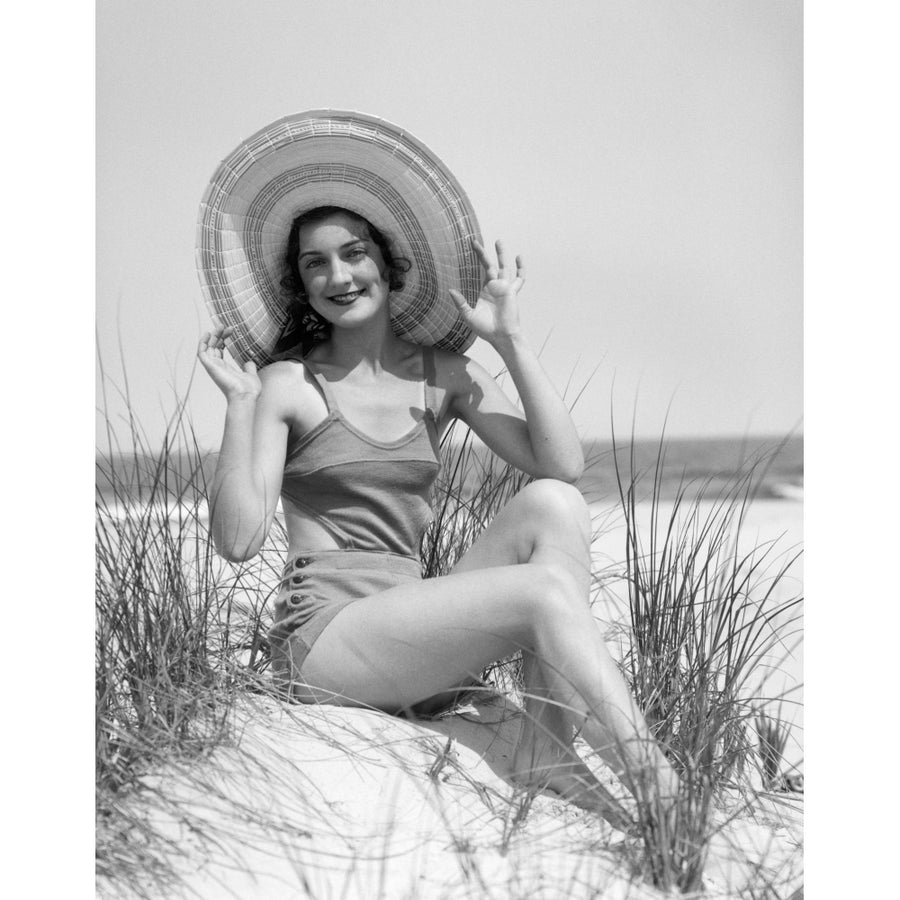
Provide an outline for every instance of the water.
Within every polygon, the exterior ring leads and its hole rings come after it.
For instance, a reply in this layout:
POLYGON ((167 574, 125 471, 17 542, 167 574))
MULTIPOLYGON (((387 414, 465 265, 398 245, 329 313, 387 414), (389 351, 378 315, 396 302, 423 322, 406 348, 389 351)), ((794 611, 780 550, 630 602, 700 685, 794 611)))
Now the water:
MULTIPOLYGON (((755 463, 754 478, 758 498, 802 500, 803 478, 803 437, 796 436, 788 440, 773 438, 738 438, 666 439, 664 450, 665 465, 661 482, 662 496, 673 496, 679 485, 686 482, 696 485, 709 479, 709 490, 716 490, 740 472, 746 471, 755 463)), ((187 452, 171 449, 160 463, 161 455, 116 454, 97 458, 97 491, 110 502, 115 498, 108 474, 114 468, 116 484, 127 484, 131 490, 141 489, 146 493, 164 477, 166 495, 192 498, 195 494, 192 485, 199 482, 211 483, 218 454, 209 451, 187 452)), ((615 466, 616 457, 625 483, 629 483, 632 471, 652 474, 660 450, 658 440, 639 440, 632 446, 620 439, 615 457, 610 442, 587 441, 583 444, 587 469, 578 485, 590 502, 614 499, 618 493, 615 466)), ((651 479, 646 475, 642 480, 645 491, 649 489, 651 479)), ((486 455, 484 448, 473 451, 478 455, 486 455)))

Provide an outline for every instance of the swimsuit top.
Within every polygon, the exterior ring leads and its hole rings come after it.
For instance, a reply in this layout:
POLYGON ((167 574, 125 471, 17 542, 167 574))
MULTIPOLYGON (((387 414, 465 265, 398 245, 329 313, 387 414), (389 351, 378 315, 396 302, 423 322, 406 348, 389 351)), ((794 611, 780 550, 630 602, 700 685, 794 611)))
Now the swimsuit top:
POLYGON ((327 529, 343 549, 385 551, 418 558, 421 538, 432 518, 431 489, 440 468, 433 348, 423 347, 425 413, 422 418, 406 435, 389 442, 378 441, 358 430, 341 415, 328 383, 312 361, 292 352, 279 357, 301 362, 319 385, 328 410, 326 418, 305 434, 288 440, 281 494, 327 529))

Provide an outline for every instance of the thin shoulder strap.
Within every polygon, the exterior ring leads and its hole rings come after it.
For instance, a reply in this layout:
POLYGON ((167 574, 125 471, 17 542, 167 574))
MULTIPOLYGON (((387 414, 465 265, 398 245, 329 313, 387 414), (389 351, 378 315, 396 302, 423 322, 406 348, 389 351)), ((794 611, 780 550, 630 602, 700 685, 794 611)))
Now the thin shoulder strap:
POLYGON ((424 386, 424 396, 425 408, 431 410, 436 422, 438 418, 439 404, 437 398, 435 364, 433 347, 423 345, 422 349, 423 359, 423 368, 425 381, 424 386))
POLYGON ((338 406, 328 381, 322 374, 314 362, 307 358, 301 356, 300 360, 316 381, 322 393, 329 413, 338 411, 338 406))

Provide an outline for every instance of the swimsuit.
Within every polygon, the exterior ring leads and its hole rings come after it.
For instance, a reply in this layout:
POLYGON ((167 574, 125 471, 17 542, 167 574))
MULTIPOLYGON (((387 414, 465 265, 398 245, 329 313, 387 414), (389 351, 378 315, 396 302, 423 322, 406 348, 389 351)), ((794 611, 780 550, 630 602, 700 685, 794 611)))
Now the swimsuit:
POLYGON ((341 548, 391 553, 418 558, 420 540, 432 517, 430 501, 431 488, 440 468, 435 397, 433 349, 423 348, 425 380, 423 417, 409 432, 394 441, 384 442, 373 439, 353 426, 340 413, 328 382, 310 360, 301 360, 320 386, 328 411, 326 418, 305 434, 288 442, 281 494, 328 530, 341 548))
POLYGON ((335 615, 349 603, 399 585, 421 580, 420 540, 432 517, 429 494, 440 468, 433 349, 423 346, 424 384, 424 416, 407 434, 391 442, 377 441, 353 426, 340 413, 328 383, 314 363, 292 351, 279 357, 302 363, 318 383, 327 407, 327 417, 310 431, 288 442, 281 495, 324 527, 336 540, 340 549, 304 551, 286 563, 274 609, 274 624, 268 633, 276 685, 289 692, 312 645, 335 615))

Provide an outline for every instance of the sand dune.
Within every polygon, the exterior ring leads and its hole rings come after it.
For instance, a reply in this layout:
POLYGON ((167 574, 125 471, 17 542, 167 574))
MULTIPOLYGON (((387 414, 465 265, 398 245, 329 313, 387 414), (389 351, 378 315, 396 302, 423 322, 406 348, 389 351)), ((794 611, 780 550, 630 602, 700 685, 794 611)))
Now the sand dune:
MULTIPOLYGON (((662 896, 639 879, 628 863, 638 859, 637 843, 598 818, 549 795, 530 798, 504 777, 521 722, 514 706, 496 697, 481 700, 456 714, 431 723, 413 723, 368 710, 288 705, 268 696, 243 697, 235 710, 236 742, 219 748, 207 759, 146 777, 147 814, 178 849, 177 865, 186 888, 200 898, 416 898, 637 898, 662 896)), ((762 873, 788 892, 800 883, 798 848, 801 839, 799 800, 764 799, 726 826, 718 843, 722 859, 708 865, 707 896, 731 896, 741 883, 762 873)), ((614 790, 618 789, 611 774, 598 769, 598 775, 614 790)))

